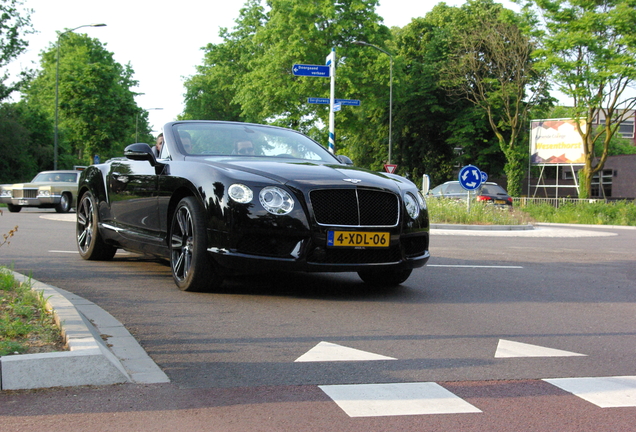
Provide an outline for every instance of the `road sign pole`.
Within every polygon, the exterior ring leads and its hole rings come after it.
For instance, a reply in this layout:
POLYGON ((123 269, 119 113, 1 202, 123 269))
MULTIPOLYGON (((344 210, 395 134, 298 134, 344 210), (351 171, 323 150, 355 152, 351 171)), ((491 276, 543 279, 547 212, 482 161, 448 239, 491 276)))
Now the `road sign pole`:
POLYGON ((330 87, 330 99, 329 122, 329 151, 333 154, 335 154, 335 115, 334 111, 335 99, 335 81, 336 67, 335 69, 336 61, 336 52, 334 47, 332 50, 330 57, 330 63, 327 64, 330 66, 330 76, 331 80, 330 87))

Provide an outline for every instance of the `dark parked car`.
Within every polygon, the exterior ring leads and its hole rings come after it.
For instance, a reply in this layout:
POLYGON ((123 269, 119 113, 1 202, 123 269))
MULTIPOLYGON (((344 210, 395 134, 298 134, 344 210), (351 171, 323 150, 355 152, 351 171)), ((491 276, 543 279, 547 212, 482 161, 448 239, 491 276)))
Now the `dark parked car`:
POLYGON ((164 145, 157 159, 147 143, 130 144, 124 151, 124 156, 85 169, 80 179, 76 234, 79 252, 84 259, 110 260, 118 248, 170 259, 174 281, 181 290, 206 291, 218 287, 226 276, 238 273, 275 270, 317 272, 357 272, 364 281, 371 284, 394 285, 404 282, 415 268, 423 266, 429 258, 429 220, 425 201, 414 183, 400 176, 355 168, 347 157, 333 155, 322 146, 304 135, 288 129, 244 123, 205 121, 171 122, 164 127, 164 145))
MULTIPOLYGON (((497 206, 513 206, 513 201, 504 188, 493 182, 485 182, 480 187, 475 190, 470 192, 471 199, 493 204, 497 206)), ((428 194, 430 196, 466 200, 469 192, 461 187, 459 181, 448 181, 430 190, 428 194)))
POLYGON ((61 213, 69 212, 74 205, 77 193, 77 189, 80 171, 76 170, 58 170, 56 171, 46 171, 38 173, 30 183, 10 184, 0 185, 0 203, 5 203, 10 212, 20 212, 23 207, 52 208, 61 213))

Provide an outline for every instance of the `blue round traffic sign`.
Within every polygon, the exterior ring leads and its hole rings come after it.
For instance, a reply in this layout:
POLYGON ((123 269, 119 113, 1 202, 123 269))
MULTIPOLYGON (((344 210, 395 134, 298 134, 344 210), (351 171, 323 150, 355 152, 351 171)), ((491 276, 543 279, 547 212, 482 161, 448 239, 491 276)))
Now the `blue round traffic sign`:
POLYGON ((482 181, 482 174, 480 170, 476 167, 472 165, 468 165, 461 168, 458 178, 460 185, 466 190, 471 191, 477 189, 481 185, 482 181))

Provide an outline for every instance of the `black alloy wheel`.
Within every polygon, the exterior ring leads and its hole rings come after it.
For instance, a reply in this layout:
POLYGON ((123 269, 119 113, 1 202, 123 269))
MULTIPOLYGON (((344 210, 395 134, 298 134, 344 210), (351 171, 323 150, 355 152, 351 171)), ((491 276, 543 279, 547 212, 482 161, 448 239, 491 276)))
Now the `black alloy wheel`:
POLYGON ((185 197, 178 204, 173 215, 170 232, 170 258, 173 277, 176 284, 181 290, 196 292, 213 290, 221 285, 223 278, 215 269, 214 264, 207 254, 206 231, 202 208, 194 197, 185 197))
POLYGON ((113 246, 109 245, 104 242, 98 230, 98 223, 97 207, 95 199, 90 192, 86 192, 81 199, 77 209, 76 238, 79 253, 85 260, 108 260, 112 259, 118 249, 113 246))

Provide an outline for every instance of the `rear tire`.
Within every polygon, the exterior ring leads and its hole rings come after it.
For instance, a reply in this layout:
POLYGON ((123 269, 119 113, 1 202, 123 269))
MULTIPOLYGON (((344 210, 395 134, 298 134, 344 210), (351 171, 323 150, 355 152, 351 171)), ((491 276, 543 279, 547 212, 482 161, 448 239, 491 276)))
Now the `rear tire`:
POLYGON ((395 286, 399 285, 407 280, 412 272, 411 268, 406 270, 375 270, 359 271, 358 274, 361 279, 367 284, 375 286, 395 286))
POLYGON ((98 222, 97 203, 91 192, 86 192, 81 198, 77 210, 76 235, 76 240, 79 252, 82 258, 88 260, 111 260, 117 251, 116 247, 109 245, 104 242, 98 229, 98 222))
POLYGON ((223 283, 223 278, 208 255, 206 229, 203 210, 197 200, 193 197, 185 197, 178 204, 173 215, 170 230, 170 258, 173 277, 176 285, 183 291, 197 292, 208 291, 219 287, 223 283))
POLYGON ((66 213, 70 211, 72 206, 72 198, 70 194, 66 193, 65 193, 63 194, 62 194, 60 203, 55 206, 55 208, 56 212, 61 213, 66 213))

